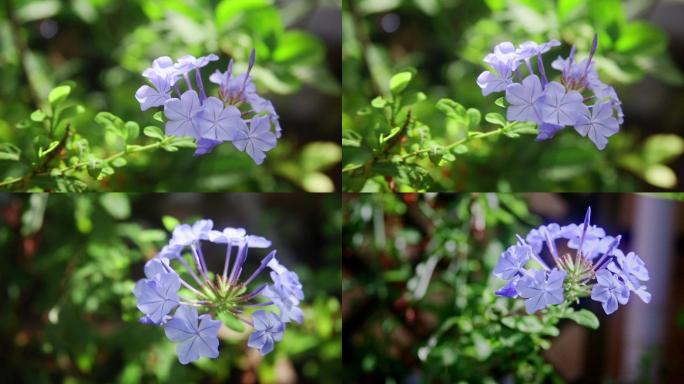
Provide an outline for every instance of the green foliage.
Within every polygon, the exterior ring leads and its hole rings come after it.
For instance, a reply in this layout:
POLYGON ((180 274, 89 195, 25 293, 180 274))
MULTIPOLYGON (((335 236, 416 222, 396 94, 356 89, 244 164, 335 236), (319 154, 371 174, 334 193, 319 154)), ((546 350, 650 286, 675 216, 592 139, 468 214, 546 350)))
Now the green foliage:
MULTIPOLYGON (((250 329, 238 334, 240 324, 224 318, 226 327, 221 332, 221 355, 217 360, 204 359, 184 367, 178 362, 174 344, 167 339, 161 329, 138 323, 140 315, 132 290, 136 280, 142 277, 144 262, 154 256, 167 241, 170 231, 179 220, 169 215, 213 205, 218 201, 212 197, 194 196, 191 200, 199 203, 179 209, 178 202, 164 195, 130 195, 117 193, 61 195, 44 193, 27 195, 7 194, 0 197, 0 246, 3 250, 0 266, 6 298, 0 318, 0 341, 9 347, 3 357, 5 364, 0 376, 3 382, 41 382, 60 381, 78 383, 109 381, 119 382, 176 383, 215 381, 242 381, 250 378, 272 383, 280 374, 302 382, 336 383, 341 372, 340 259, 339 236, 341 223, 339 198, 325 195, 307 196, 305 200, 289 199, 271 205, 248 196, 235 200, 240 205, 259 206, 260 217, 252 217, 244 224, 234 209, 220 211, 232 213, 211 218, 233 225, 250 225, 248 230, 274 239, 280 255, 292 258, 291 266, 300 276, 306 296, 303 306, 305 318, 304 324, 290 327, 273 353, 263 358, 245 345, 250 329), (292 203, 311 207, 293 214, 292 203)), ((223 253, 205 249, 208 262, 221 264, 223 253)), ((258 251, 247 265, 250 270, 258 265, 258 251)))
POLYGON ((14 0, 2 12, 15 17, 0 18, 2 71, 0 75, 0 190, 84 191, 137 190, 145 191, 192 190, 259 190, 329 192, 337 189, 340 160, 334 158, 338 152, 339 123, 327 118, 325 108, 339 103, 339 85, 326 59, 328 46, 310 30, 297 28, 314 15, 317 5, 305 0, 297 0, 284 7, 271 0, 225 1, 186 0, 117 2, 109 0, 76 0, 64 3, 50 0, 14 0), (193 157, 194 142, 164 135, 162 112, 142 111, 134 96, 136 89, 146 82, 141 73, 158 56, 169 56, 219 54, 220 60, 206 68, 204 84, 209 87, 208 74, 218 70, 224 71, 230 57, 235 59, 235 72, 245 71, 252 47, 257 49, 257 63, 252 73, 259 92, 272 100, 281 119, 283 134, 276 149, 269 152, 265 164, 258 166, 230 143, 219 146, 209 156, 193 157), (302 112, 299 103, 307 103, 307 97, 299 97, 304 87, 311 87, 321 110, 302 112), (325 148, 337 146, 324 156, 304 157, 302 153, 323 144, 325 148), (44 37, 54 26, 56 35, 44 37))
POLYGON ((6 155, 2 158, 17 163, 15 169, 10 169, 10 173, 25 169, 22 176, 9 176, 0 182, 0 187, 22 190, 42 190, 64 192, 77 192, 89 189, 99 189, 104 181, 115 174, 117 168, 122 168, 128 164, 127 157, 135 153, 161 148, 172 153, 182 147, 195 147, 194 142, 190 139, 164 135, 160 127, 149 126, 145 128, 146 135, 153 131, 154 142, 142 143, 136 141, 140 131, 139 125, 132 121, 125 122, 119 117, 109 112, 100 112, 95 115, 94 122, 104 133, 103 143, 94 143, 88 140, 87 130, 94 128, 75 118, 85 112, 83 107, 68 100, 71 89, 68 85, 56 87, 48 96, 49 105, 33 112, 29 118, 20 123, 23 129, 32 139, 23 150, 10 143, 2 143, 6 155))
MULTIPOLYGON (((684 78, 667 52, 667 35, 658 27, 644 20, 629 20, 624 4, 617 0, 505 1, 459 2, 409 0, 405 1, 346 1, 343 8, 343 189, 349 191, 415 191, 438 190, 450 191, 513 190, 614 191, 652 188, 677 189, 681 183, 681 171, 671 166, 682 154, 674 107, 647 114, 631 107, 639 103, 636 87, 645 76, 653 76, 671 85, 682 85, 684 78), (571 128, 563 130, 551 141, 535 142, 536 126, 529 124, 511 125, 505 118, 505 100, 501 97, 484 97, 475 80, 484 69, 483 57, 500 41, 512 42, 562 40, 563 46, 546 58, 547 74, 556 55, 567 56, 570 46, 576 45, 579 60, 586 58, 595 31, 599 37, 596 65, 602 80, 615 86, 624 103, 626 121, 604 151, 599 151, 571 128), (384 30, 383 18, 398 17, 397 32, 384 30), (668 153, 660 157, 651 154, 668 153)), ((682 96, 672 93, 674 101, 682 96)))
POLYGON ((569 319, 590 329, 598 328, 598 318, 586 309, 575 309, 567 302, 532 315, 526 315, 523 301, 499 297, 493 293, 505 283, 490 274, 504 249, 516 241, 515 234, 526 232, 540 220, 529 213, 524 199, 508 194, 486 194, 462 195, 376 194, 351 196, 344 208, 346 218, 343 229, 344 264, 343 293, 349 298, 345 317, 346 349, 351 350, 346 379, 352 383, 362 377, 375 382, 389 381, 402 382, 411 377, 421 382, 500 382, 505 379, 529 383, 553 382, 559 379, 543 357, 543 352, 551 346, 551 340, 559 334, 559 321, 569 319))

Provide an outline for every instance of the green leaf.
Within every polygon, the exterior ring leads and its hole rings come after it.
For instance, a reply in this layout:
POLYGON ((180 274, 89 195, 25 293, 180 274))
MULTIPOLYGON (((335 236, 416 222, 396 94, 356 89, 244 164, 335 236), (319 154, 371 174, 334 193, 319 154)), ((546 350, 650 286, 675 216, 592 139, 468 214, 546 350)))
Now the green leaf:
POLYGON ((453 100, 447 98, 443 98, 438 101, 435 106, 439 110, 444 113, 449 117, 454 118, 461 121, 465 121, 467 118, 467 112, 465 108, 459 103, 453 100))
POLYGON ((215 13, 215 18, 216 22, 219 27, 224 24, 230 22, 234 17, 242 14, 247 11, 264 7, 268 5, 267 0, 222 0, 216 8, 215 13))
POLYGON ((675 187, 677 182, 677 177, 673 170, 665 165, 659 164, 649 165, 645 170, 643 175, 645 180, 651 184, 658 187, 667 189, 675 187))
POLYGON ((0 160, 19 161, 21 153, 21 149, 15 145, 11 143, 0 143, 0 160))
POLYGON ((53 106, 67 98, 71 91, 71 87, 67 85, 63 85, 55 88, 49 92, 48 97, 48 102, 53 106))
POLYGON ((653 55, 662 53, 665 49, 667 40, 665 33, 657 27, 649 23, 643 22, 633 22, 626 25, 622 28, 620 36, 615 44, 615 51, 629 55, 653 55))
POLYGON ((322 173, 318 172, 313 172, 305 175, 302 180, 302 187, 305 191, 309 192, 322 193, 328 193, 334 191, 334 184, 330 178, 326 175, 322 173))
POLYGON ((129 121, 125 123, 125 127, 127 132, 127 140, 130 141, 135 139, 139 136, 140 130, 140 128, 137 122, 131 121, 129 121))
POLYGON ((581 325, 591 329, 598 329, 600 324, 598 319, 594 313, 586 309, 581 309, 581 310, 568 313, 564 314, 563 318, 564 317, 572 320, 581 325))
POLYGON ((283 64, 295 64, 299 65, 305 63, 319 63, 323 58, 325 49, 321 42, 313 36, 307 33, 299 31, 288 31, 280 37, 277 47, 272 56, 273 61, 283 64))
POLYGON ((118 157, 110 162, 111 166, 119 168, 124 166, 127 164, 127 160, 126 159, 122 157, 118 157))
POLYGON ((461 144, 456 146, 452 149, 452 151, 453 153, 458 154, 463 154, 468 152, 468 147, 465 145, 461 144))
POLYGON ((330 167, 340 162, 342 158, 342 151, 339 144, 331 142, 313 142, 306 145, 302 150, 300 157, 300 162, 304 170, 311 172, 322 170, 330 167))
POLYGON ((569 20, 580 12, 585 7, 584 0, 559 0, 556 8, 557 10, 557 14, 559 19, 564 22, 569 20))
POLYGON ((163 123, 164 122, 163 113, 162 111, 158 111, 153 115, 153 119, 157 120, 158 121, 163 123))
POLYGON ((467 111, 468 120, 469 124, 469 128, 472 130, 478 127, 481 121, 481 112, 478 110, 473 108, 469 108, 467 111))
POLYGON ((485 4, 493 11, 500 11, 506 8, 506 0, 484 0, 485 4))
POLYGON ((672 161, 684 153, 684 139, 678 135, 674 134, 656 134, 648 137, 644 143, 643 152, 645 162, 649 164, 663 164, 672 161))
POLYGON ((506 107, 505 102, 505 101, 504 97, 499 97, 499 98, 495 100, 495 105, 500 106, 498 107, 504 108, 506 107))
POLYGON ((102 162, 98 159, 91 159, 88 164, 87 167, 87 171, 91 177, 96 178, 100 175, 102 166, 102 162))
POLYGON ((42 158, 46 155, 51 152, 59 145, 59 141, 53 141, 49 143, 49 144, 44 150, 41 146, 38 151, 38 158, 42 158))
POLYGON ((380 13, 390 11, 400 5, 400 0, 362 0, 358 2, 358 7, 361 12, 365 14, 380 13))
POLYGON ((143 131, 144 135, 149 137, 154 138, 161 140, 164 139, 164 134, 160 127, 152 126, 148 126, 143 129, 143 131))
POLYGON ((115 171, 114 170, 112 167, 108 166, 101 167, 99 175, 97 176, 97 180, 99 181, 103 180, 109 176, 113 175, 115 171))
POLYGON ((176 218, 172 216, 167 215, 163 215, 165 216, 162 216, 162 222, 166 230, 170 232, 174 230, 176 226, 180 224, 180 221, 176 218))
POLYGON ((372 106, 375 108, 381 109, 387 105, 387 100, 385 99, 381 96, 376 96, 371 102, 371 106, 372 106))
POLYGON ((412 79, 413 75, 411 72, 400 72, 391 77, 389 84, 390 86, 390 91, 395 95, 400 93, 407 87, 409 83, 412 79))
POLYGON ((128 135, 128 131, 125 125, 123 120, 117 116, 109 112, 104 111, 96 114, 94 119, 97 124, 103 127, 107 131, 111 132, 126 139, 128 135))
POLYGON ((130 205, 129 199, 127 195, 123 193, 103 193, 99 199, 100 203, 111 216, 116 219, 122 220, 127 219, 130 215, 131 210, 130 205))
POLYGON ((456 160, 456 157, 452 154, 448 152, 447 152, 443 154, 442 161, 440 165, 442 165, 445 163, 452 162, 456 160))
POLYGON ((622 25, 625 20, 625 13, 622 5, 621 0, 595 0, 586 2, 590 19, 594 22, 595 26, 607 29, 622 25))
POLYGON ((22 2, 26 4, 17 9, 16 14, 19 21, 23 23, 31 21, 51 18, 59 13, 60 7, 60 2, 57 0, 38 0, 40 1, 22 2))
POLYGON ((487 113, 485 116, 485 120, 490 123, 493 124, 502 126, 502 127, 506 125, 507 123, 506 119, 500 114, 498 113, 487 113))
POLYGON ((443 147, 437 146, 433 146, 429 152, 428 151, 428 155, 432 163, 438 166, 444 154, 444 150, 443 147))
POLYGON ((30 116, 30 119, 36 122, 41 122, 46 118, 46 114, 41 110, 39 109, 34 111, 33 111, 30 116))

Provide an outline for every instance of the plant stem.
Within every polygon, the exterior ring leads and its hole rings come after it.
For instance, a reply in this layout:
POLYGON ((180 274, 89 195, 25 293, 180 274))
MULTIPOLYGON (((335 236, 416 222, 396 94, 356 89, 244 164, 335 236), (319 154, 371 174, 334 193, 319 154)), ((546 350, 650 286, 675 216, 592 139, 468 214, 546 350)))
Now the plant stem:
MULTIPOLYGON (((498 128, 498 129, 484 133, 479 134, 466 137, 450 144, 444 147, 444 149, 450 149, 456 146, 467 143, 473 140, 473 139, 489 137, 490 136, 495 136, 500 134, 504 131, 502 128, 498 128)), ((423 149, 410 153, 401 156, 401 160, 404 160, 410 158, 419 154, 426 153, 432 150, 432 148, 423 148, 423 149)))
MULTIPOLYGON (((130 153, 141 152, 161 147, 163 145, 168 144, 170 138, 165 138, 165 139, 148 145, 136 147, 116 153, 106 158, 102 159, 102 163, 107 163, 125 155, 130 153)), ((43 176, 50 175, 51 171, 41 170, 48 164, 44 160, 40 165, 36 167, 28 174, 21 177, 17 177, 0 182, 0 187, 4 187, 19 183, 24 181, 28 181, 35 176, 43 176)), ((90 161, 82 161, 58 170, 63 174, 91 164, 90 161)), ((63 145, 61 145, 49 154, 57 154, 63 145)), ((52 160, 55 157, 54 156, 47 156, 48 160, 52 160)), ((68 135, 69 131, 67 126, 65 137, 68 135)))

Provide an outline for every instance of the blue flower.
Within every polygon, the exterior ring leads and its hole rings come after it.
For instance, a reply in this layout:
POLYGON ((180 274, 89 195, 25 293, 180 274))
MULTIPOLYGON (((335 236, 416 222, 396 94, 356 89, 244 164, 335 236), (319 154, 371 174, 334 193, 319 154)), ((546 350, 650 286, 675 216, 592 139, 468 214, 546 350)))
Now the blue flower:
POLYGON ((236 131, 246 129, 246 125, 241 116, 241 112, 235 107, 230 105, 224 108, 223 102, 217 98, 213 97, 209 97, 204 101, 202 113, 197 116, 197 121, 202 138, 219 142, 233 140, 236 131))
POLYGON ((164 81, 169 87, 174 85, 177 79, 179 73, 174 67, 173 61, 170 57, 166 56, 162 56, 154 60, 151 67, 143 71, 142 75, 147 78, 151 80, 156 79, 160 79, 164 81))
POLYGON ((256 88, 251 77, 248 73, 241 74, 237 76, 232 76, 232 60, 225 73, 218 71, 214 72, 209 78, 210 82, 219 85, 220 93, 223 99, 228 100, 245 102, 249 101, 249 97, 256 95, 256 88))
POLYGON ((171 242, 170 244, 174 245, 187 246, 197 241, 207 239, 213 227, 213 220, 197 220, 192 226, 187 224, 181 224, 175 227, 173 232, 171 242))
POLYGON ((644 303, 649 303, 651 299, 651 295, 647 290, 646 286, 641 283, 650 279, 649 274, 644 262, 636 253, 630 252, 625 256, 623 252, 619 250, 614 251, 615 258, 613 262, 608 265, 607 269, 620 277, 630 291, 634 292, 644 303))
POLYGON ((227 227, 221 231, 211 230, 208 234, 208 240, 214 243, 224 244, 233 243, 237 243, 241 241, 245 238, 246 234, 246 230, 243 228, 237 228, 227 227))
POLYGON ((575 48, 574 45, 567 59, 559 57, 551 63, 551 67, 561 72, 560 82, 548 81, 542 59, 542 55, 561 43, 555 40, 539 44, 531 41, 523 42, 517 49, 510 41, 496 45, 493 51, 485 56, 484 61, 492 69, 482 72, 477 79, 477 83, 485 96, 495 92, 505 91, 508 105, 507 116, 508 121, 534 122, 538 124, 537 141, 548 140, 566 126, 573 126, 580 135, 589 137, 600 150, 604 149, 608 141, 608 137, 618 132, 624 117, 620 101, 614 89, 601 81, 595 68, 593 58, 598 42, 598 36, 595 34, 589 57, 581 62, 574 62, 575 48), (525 61, 528 76, 524 77, 518 65, 525 61), (538 76, 531 61, 535 56, 538 76), (584 104, 589 99, 594 105, 584 104), (590 92, 594 95, 584 95, 590 92))
POLYGON ((216 61, 219 59, 217 55, 213 54, 209 54, 209 55, 196 58, 192 55, 185 55, 179 58, 174 66, 175 69, 178 73, 183 74, 191 71, 195 69, 199 69, 207 65, 212 61, 216 61))
POLYGON ((527 60, 531 58, 547 52, 553 47, 561 46, 559 40, 549 40, 551 41, 540 44, 532 41, 522 42, 519 47, 516 51, 517 58, 521 60, 527 60))
POLYGON ((525 239, 527 243, 531 246, 534 252, 538 254, 542 251, 546 238, 544 232, 548 233, 551 239, 554 240, 560 235, 561 228, 558 224, 554 223, 550 223, 549 225, 543 225, 535 229, 531 230, 525 239))
POLYGON ((282 129, 279 122, 279 117, 276 112, 272 104, 269 100, 265 99, 255 93, 248 96, 248 101, 252 107, 255 112, 259 115, 264 115, 268 117, 270 121, 273 125, 275 129, 276 138, 280 138, 282 133, 282 129))
POLYGON ((532 253, 532 248, 528 245, 515 245, 508 248, 500 257, 493 271, 493 275, 504 280, 509 280, 518 275, 524 273, 524 267, 529 260, 532 253))
POLYGON ((597 284, 592 287, 591 297, 593 300, 601 302, 604 310, 606 314, 612 314, 618 307, 618 303, 623 305, 626 304, 629 298, 629 290, 624 283, 620 281, 617 277, 607 270, 604 269, 597 272, 596 275, 597 284))
POLYGON ((536 75, 529 75, 521 83, 512 83, 506 87, 506 100, 509 104, 507 111, 507 119, 511 121, 532 122, 541 122, 539 110, 538 100, 543 96, 542 85, 539 79, 536 75))
POLYGON ((504 91, 508 85, 513 82, 512 73, 508 65, 499 65, 493 67, 494 71, 485 71, 480 74, 477 79, 477 84, 482 90, 483 96, 486 96, 494 92, 504 91))
POLYGON ((210 315, 205 314, 198 317, 197 311, 194 307, 182 306, 176 312, 174 316, 164 326, 164 330, 167 337, 172 341, 177 344, 176 349, 180 363, 184 365, 196 360, 203 356, 211 358, 215 358, 219 356, 218 347, 219 343, 218 338, 218 332, 221 325, 221 321, 212 319, 210 315))
POLYGON ((499 70, 507 67, 510 71, 514 71, 517 67, 520 60, 515 47, 511 42, 503 42, 496 45, 491 53, 487 54, 484 59, 484 62, 499 70))
POLYGON ((145 275, 148 279, 152 279, 156 278, 159 274, 176 273, 170 267, 168 257, 161 257, 149 260, 145 265, 144 270, 145 275))
POLYGON ((244 128, 237 131, 232 142, 238 150, 246 152, 257 164, 261 164, 265 158, 265 153, 276 146, 277 139, 275 135, 271 130, 271 123, 269 118, 264 116, 254 116, 251 121, 248 128, 244 128))
POLYGON ((197 115, 203 111, 197 93, 193 90, 189 90, 182 94, 180 99, 174 98, 167 100, 164 105, 164 113, 167 119, 165 130, 168 135, 181 136, 190 136, 196 138, 200 138, 199 128, 197 126, 197 115))
POLYGON ((518 293, 516 288, 519 281, 519 277, 514 277, 513 279, 508 282, 505 286, 495 292, 496 295, 499 296, 503 297, 514 298, 518 297, 518 293))
POLYGON ((218 331, 222 323, 212 318, 225 314, 255 328, 249 339, 249 346, 259 349, 260 353, 266 354, 273 350, 275 342, 281 340, 285 327, 283 323, 294 321, 301 323, 305 314, 299 306, 304 297, 303 288, 296 273, 289 270, 275 258, 276 249, 268 253, 248 278, 241 279, 250 248, 269 248, 272 243, 268 238, 249 234, 244 228, 229 227, 214 230, 213 220, 199 220, 192 225, 180 224, 175 227, 169 243, 151 260, 144 267, 145 277, 137 282, 133 292, 137 300, 137 305, 143 314, 139 321, 143 324, 161 326, 170 340, 178 344, 176 349, 180 363, 186 364, 203 356, 214 358, 218 356, 218 331), (225 260, 222 273, 209 274, 202 248, 203 241, 226 245, 225 260), (249 289, 249 284, 262 274, 267 267, 271 270, 270 274, 273 284, 262 284, 254 289, 249 289), (255 312, 251 321, 243 316, 255 306, 260 307, 278 308, 280 315, 264 310, 255 312), (184 268, 196 285, 184 280, 173 267, 184 268), (187 246, 192 256, 192 266, 182 256, 187 246), (183 286, 182 295, 177 291, 183 286), (175 314, 170 315, 175 307, 175 314))
POLYGON ((566 91, 565 87, 561 84, 557 82, 551 82, 545 87, 543 96, 539 102, 539 108, 543 122, 556 125, 573 125, 578 119, 587 110, 587 106, 583 102, 582 96, 579 92, 571 90, 566 91))
POLYGON ((294 321, 301 324, 303 321, 303 311, 298 307, 299 301, 282 286, 273 284, 267 286, 262 293, 263 296, 269 299, 279 308, 281 321, 286 322, 294 321))
POLYGON ((554 268, 548 274, 544 271, 540 270, 533 271, 528 275, 521 277, 517 285, 516 289, 520 296, 524 298, 527 313, 530 314, 543 309, 550 305, 559 304, 564 301, 563 290, 563 285, 567 272, 554 268))
POLYGON ((558 131, 562 130, 565 127, 561 125, 557 125, 546 123, 542 123, 539 127, 539 132, 536 138, 537 141, 547 140, 553 138, 558 131))
POLYGON ((599 104, 595 104, 591 107, 591 111, 585 110, 583 114, 579 116, 574 129, 582 136, 588 136, 595 145, 600 150, 604 149, 608 142, 607 138, 613 135, 619 131, 619 124, 617 120, 613 115, 612 106, 608 103, 603 103, 599 104))
POLYGON ((179 277, 176 273, 158 273, 152 278, 139 280, 134 288, 133 292, 137 300, 137 307, 154 323, 159 324, 164 316, 179 305, 179 300, 178 291, 181 285, 179 277))
POLYGON ((192 156, 199 156, 207 154, 212 152, 215 147, 222 143, 222 141, 218 141, 210 139, 202 138, 197 139, 197 147, 192 156))
POLYGON ((168 81, 156 76, 149 78, 154 86, 153 88, 147 85, 142 86, 135 92, 135 97, 141 105, 141 110, 145 111, 150 108, 164 105, 165 102, 171 98, 171 89, 168 81))
POLYGON ((531 230, 526 237, 526 241, 518 236, 518 244, 511 247, 502 253, 493 272, 494 276, 508 281, 504 287, 496 291, 497 295, 512 298, 521 297, 525 299, 527 312, 532 313, 567 300, 574 301, 587 296, 602 303, 604 310, 609 314, 615 311, 619 304, 626 304, 629 298, 629 293, 633 292, 645 302, 650 302, 651 296, 643 282, 649 280, 649 274, 645 264, 641 258, 633 252, 625 255, 619 248, 622 236, 608 236, 603 228, 591 224, 591 208, 589 207, 581 224, 569 224, 561 227, 558 223, 550 223, 531 230), (543 269, 524 269, 530 259, 536 260, 543 269), (553 260, 553 266, 542 259, 542 255, 545 246, 553 260), (565 240, 565 245, 560 247, 555 244, 561 240, 565 240), (568 254, 567 250, 575 251, 568 254))
POLYGON ((294 272, 290 271, 279 263, 275 256, 268 262, 267 266, 273 270, 270 275, 275 285, 284 292, 288 294, 290 297, 300 301, 304 299, 304 294, 302 289, 302 285, 299 280, 298 275, 294 272))
POLYGON ((282 339, 285 327, 284 325, 273 312, 269 312, 261 310, 253 312, 252 319, 254 327, 253 333, 249 336, 248 343, 249 347, 257 349, 262 356, 268 354, 274 349, 274 345, 276 341, 281 341, 282 339))
POLYGON ((232 75, 233 60, 231 60, 225 73, 217 71, 209 77, 210 81, 219 85, 218 97, 207 95, 200 70, 211 62, 219 59, 215 54, 195 58, 191 55, 182 56, 174 63, 170 57, 163 56, 153 61, 152 67, 146 69, 142 74, 153 84, 140 86, 135 95, 143 111, 153 107, 163 106, 166 123, 165 129, 167 135, 191 137, 195 139, 197 147, 193 156, 205 155, 212 152, 214 148, 222 143, 232 141, 239 150, 246 152, 258 164, 262 163, 268 150, 274 148, 282 133, 279 117, 270 101, 258 95, 250 73, 255 64, 256 52, 252 50, 246 72, 237 76, 232 75), (194 86, 189 75, 193 70, 195 74, 194 86), (184 79, 184 86, 176 80, 180 78, 184 79))

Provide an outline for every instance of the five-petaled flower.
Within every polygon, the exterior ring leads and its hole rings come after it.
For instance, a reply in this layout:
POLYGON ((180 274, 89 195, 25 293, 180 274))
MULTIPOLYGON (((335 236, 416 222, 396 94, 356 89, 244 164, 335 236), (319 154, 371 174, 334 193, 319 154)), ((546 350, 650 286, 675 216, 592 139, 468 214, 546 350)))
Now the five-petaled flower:
POLYGON ((181 364, 187 364, 203 356, 211 358, 215 358, 219 356, 218 348, 219 344, 218 337, 218 332, 221 326, 221 321, 213 320, 210 315, 205 314, 198 317, 197 311, 194 307, 182 306, 176 312, 173 318, 168 321, 164 326, 165 335, 172 341, 177 344, 176 349, 179 360, 181 364))
POLYGON ((563 285, 567 272, 555 268, 549 272, 541 270, 535 270, 524 276, 519 280, 516 289, 520 295, 525 299, 525 305, 528 315, 554 304, 559 304, 564 301, 563 292, 563 285))
POLYGON ((284 329, 284 325, 273 312, 259 311, 255 311, 252 316, 255 331, 250 336, 248 340, 248 346, 257 349, 261 355, 265 355, 269 353, 273 350, 275 342, 282 340, 284 329))

